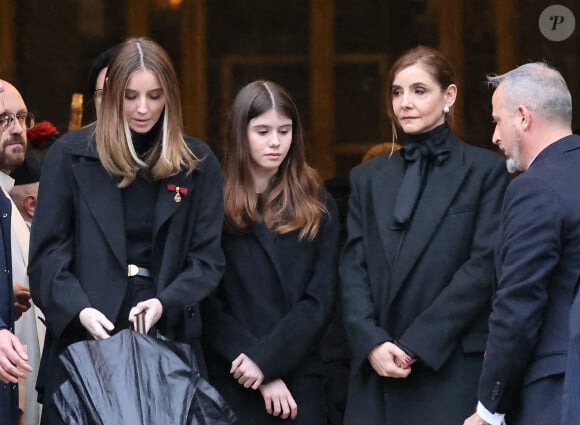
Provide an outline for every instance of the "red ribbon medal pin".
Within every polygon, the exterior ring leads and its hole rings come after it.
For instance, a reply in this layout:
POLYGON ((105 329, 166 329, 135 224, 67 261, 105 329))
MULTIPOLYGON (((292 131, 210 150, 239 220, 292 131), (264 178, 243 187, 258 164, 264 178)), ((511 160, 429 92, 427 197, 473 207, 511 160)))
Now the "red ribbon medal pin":
POLYGON ((177 186, 173 184, 167 184, 167 189, 172 192, 175 192, 174 199, 175 203, 180 203, 182 200, 182 195, 184 196, 188 193, 188 189, 183 187, 177 186))

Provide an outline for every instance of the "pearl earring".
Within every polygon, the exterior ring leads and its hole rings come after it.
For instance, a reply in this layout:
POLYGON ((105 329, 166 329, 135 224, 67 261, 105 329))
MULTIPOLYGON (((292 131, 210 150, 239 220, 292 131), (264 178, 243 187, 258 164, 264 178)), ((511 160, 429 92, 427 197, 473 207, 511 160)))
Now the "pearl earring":
POLYGON ((443 112, 446 114, 448 114, 450 111, 450 109, 448 105, 446 104, 443 108, 443 112))

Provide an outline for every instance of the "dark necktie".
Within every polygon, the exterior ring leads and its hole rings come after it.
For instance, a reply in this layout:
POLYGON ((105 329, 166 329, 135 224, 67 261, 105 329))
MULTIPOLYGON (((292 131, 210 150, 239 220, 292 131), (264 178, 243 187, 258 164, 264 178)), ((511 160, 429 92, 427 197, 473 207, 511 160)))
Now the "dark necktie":
POLYGON ((412 216, 426 182, 429 171, 432 165, 438 166, 444 163, 449 156, 449 149, 443 144, 435 144, 430 140, 426 140, 421 142, 415 142, 404 145, 401 149, 401 154, 407 165, 406 171, 395 201, 395 205, 393 213, 395 222, 389 227, 394 230, 402 230, 407 226, 412 216))

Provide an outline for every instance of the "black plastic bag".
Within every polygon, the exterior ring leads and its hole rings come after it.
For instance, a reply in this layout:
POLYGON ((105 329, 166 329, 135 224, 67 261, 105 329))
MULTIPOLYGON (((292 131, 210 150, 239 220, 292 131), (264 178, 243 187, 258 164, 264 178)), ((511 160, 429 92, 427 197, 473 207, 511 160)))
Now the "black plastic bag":
POLYGON ((73 344, 67 348, 60 358, 69 376, 69 380, 65 382, 53 396, 53 400, 65 423, 72 425, 150 425, 157 424, 172 425, 228 425, 236 423, 234 414, 218 392, 200 376, 192 351, 189 346, 140 334, 128 329, 120 332, 108 339, 97 341, 85 341, 73 344))

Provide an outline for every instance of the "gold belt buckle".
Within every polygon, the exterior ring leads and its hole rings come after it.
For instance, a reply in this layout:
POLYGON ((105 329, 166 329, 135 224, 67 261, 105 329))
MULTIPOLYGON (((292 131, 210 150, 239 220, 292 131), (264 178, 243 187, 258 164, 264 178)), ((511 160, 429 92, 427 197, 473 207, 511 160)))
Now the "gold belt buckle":
POLYGON ((139 267, 137 265, 133 264, 129 264, 127 267, 128 278, 129 277, 133 277, 137 275, 139 271, 139 267))

